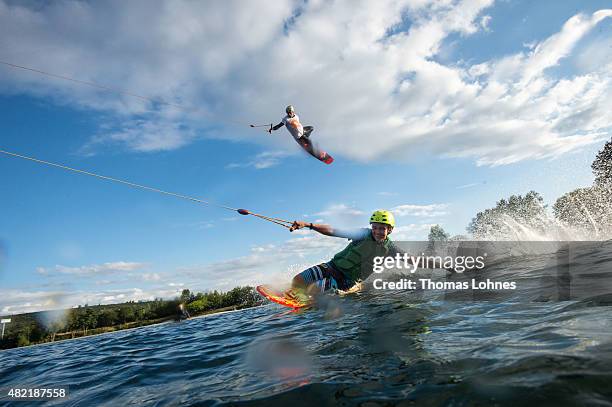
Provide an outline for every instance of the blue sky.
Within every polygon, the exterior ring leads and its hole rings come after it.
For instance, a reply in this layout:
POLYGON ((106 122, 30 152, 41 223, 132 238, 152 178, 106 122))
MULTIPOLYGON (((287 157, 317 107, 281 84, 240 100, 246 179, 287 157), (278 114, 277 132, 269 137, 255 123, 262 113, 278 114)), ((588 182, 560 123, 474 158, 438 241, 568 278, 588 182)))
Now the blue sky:
MULTIPOLYGON (((168 106, 0 65, 0 149, 276 217, 325 222, 344 227, 364 227, 372 209, 391 208, 398 218, 395 239, 425 239, 431 224, 439 224, 452 234, 463 234, 471 218, 503 197, 536 189, 550 205, 563 193, 591 183, 590 162, 609 136, 612 123, 612 12, 605 1, 498 1, 280 2, 166 3, 152 11, 145 2, 98 2, 14 3, 0 0, 0 61, 118 88, 173 104, 168 106), (294 104, 303 123, 316 126, 312 138, 337 158, 329 167, 303 154, 284 128, 270 136, 245 124, 279 122, 286 104, 294 104)), ((195 290, 228 289, 237 285, 287 281, 302 268, 327 259, 347 242, 302 231, 292 234, 277 225, 223 210, 124 186, 0 155, 0 247, 0 313, 8 314, 69 306, 173 296, 183 288, 195 290)))

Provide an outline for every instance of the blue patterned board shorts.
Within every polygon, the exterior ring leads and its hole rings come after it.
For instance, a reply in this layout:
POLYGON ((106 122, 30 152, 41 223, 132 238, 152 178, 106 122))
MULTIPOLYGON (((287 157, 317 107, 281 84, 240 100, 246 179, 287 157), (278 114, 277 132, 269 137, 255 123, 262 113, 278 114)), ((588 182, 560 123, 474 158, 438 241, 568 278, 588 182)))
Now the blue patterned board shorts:
POLYGON ((342 289, 343 290, 347 288, 347 285, 345 280, 340 273, 327 263, 323 263, 312 267, 311 267, 299 273, 308 286, 315 284, 320 290, 322 292, 330 290, 342 289))

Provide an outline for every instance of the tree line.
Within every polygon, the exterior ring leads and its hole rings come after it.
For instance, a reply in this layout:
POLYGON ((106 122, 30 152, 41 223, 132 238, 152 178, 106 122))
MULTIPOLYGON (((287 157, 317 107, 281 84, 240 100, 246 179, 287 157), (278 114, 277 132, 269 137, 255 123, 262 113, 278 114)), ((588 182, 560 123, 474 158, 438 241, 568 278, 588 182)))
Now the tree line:
MULTIPOLYGON (((591 165, 594 181, 591 186, 574 190, 563 195, 556 200, 552 207, 552 218, 548 213, 547 208, 541 195, 535 191, 530 191, 524 195, 513 195, 506 199, 499 200, 494 207, 477 213, 466 229, 474 239, 492 239, 513 240, 517 238, 517 231, 525 227, 532 231, 545 233, 558 225, 569 226, 571 230, 584 232, 582 235, 597 238, 610 238, 612 231, 612 139, 603 145, 591 165)), ((429 242, 466 238, 461 236, 451 238, 438 224, 430 229, 429 242)))
POLYGON ((104 305, 87 305, 65 310, 44 311, 14 315, 10 316, 12 322, 6 325, 4 338, 0 342, 0 349, 4 349, 25 346, 32 344, 48 342, 146 325, 180 318, 179 304, 185 304, 191 316, 220 311, 226 309, 240 309, 260 305, 262 300, 252 287, 245 286, 235 288, 226 292, 215 291, 204 293, 193 293, 184 288, 180 297, 168 300, 158 298, 152 301, 128 302, 120 304, 104 305))

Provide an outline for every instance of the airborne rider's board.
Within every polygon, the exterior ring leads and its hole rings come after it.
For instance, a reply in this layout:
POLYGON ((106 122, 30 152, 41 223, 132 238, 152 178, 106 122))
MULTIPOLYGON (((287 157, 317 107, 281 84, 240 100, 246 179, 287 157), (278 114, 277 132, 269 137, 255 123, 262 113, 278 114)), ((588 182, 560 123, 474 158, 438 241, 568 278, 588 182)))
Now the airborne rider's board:
POLYGON ((298 144, 309 154, 320 161, 324 163, 329 165, 334 161, 333 157, 326 152, 315 147, 310 140, 306 138, 302 138, 303 141, 298 141, 298 144))

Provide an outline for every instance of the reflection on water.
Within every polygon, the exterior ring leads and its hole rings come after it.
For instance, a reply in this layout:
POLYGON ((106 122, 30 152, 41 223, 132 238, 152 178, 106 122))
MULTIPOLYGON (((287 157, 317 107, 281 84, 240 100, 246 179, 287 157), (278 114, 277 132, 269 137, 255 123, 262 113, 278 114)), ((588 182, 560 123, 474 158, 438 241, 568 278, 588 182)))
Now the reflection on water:
POLYGON ((249 403, 272 405, 360 405, 367 401, 376 405, 484 405, 499 404, 588 405, 609 403, 612 398, 612 291, 607 291, 612 270, 611 243, 599 243, 582 249, 566 269, 583 296, 567 301, 554 300, 544 294, 550 287, 541 283, 548 264, 546 257, 558 254, 537 255, 498 261, 484 273, 486 277, 511 279, 530 290, 488 300, 455 298, 449 293, 371 290, 347 297, 325 297, 316 310, 292 312, 273 304, 253 309, 74 340, 0 352, 0 388, 11 385, 45 387, 70 386, 70 400, 48 404, 85 405, 139 405, 249 403), (528 285, 538 277, 540 283, 528 285))

